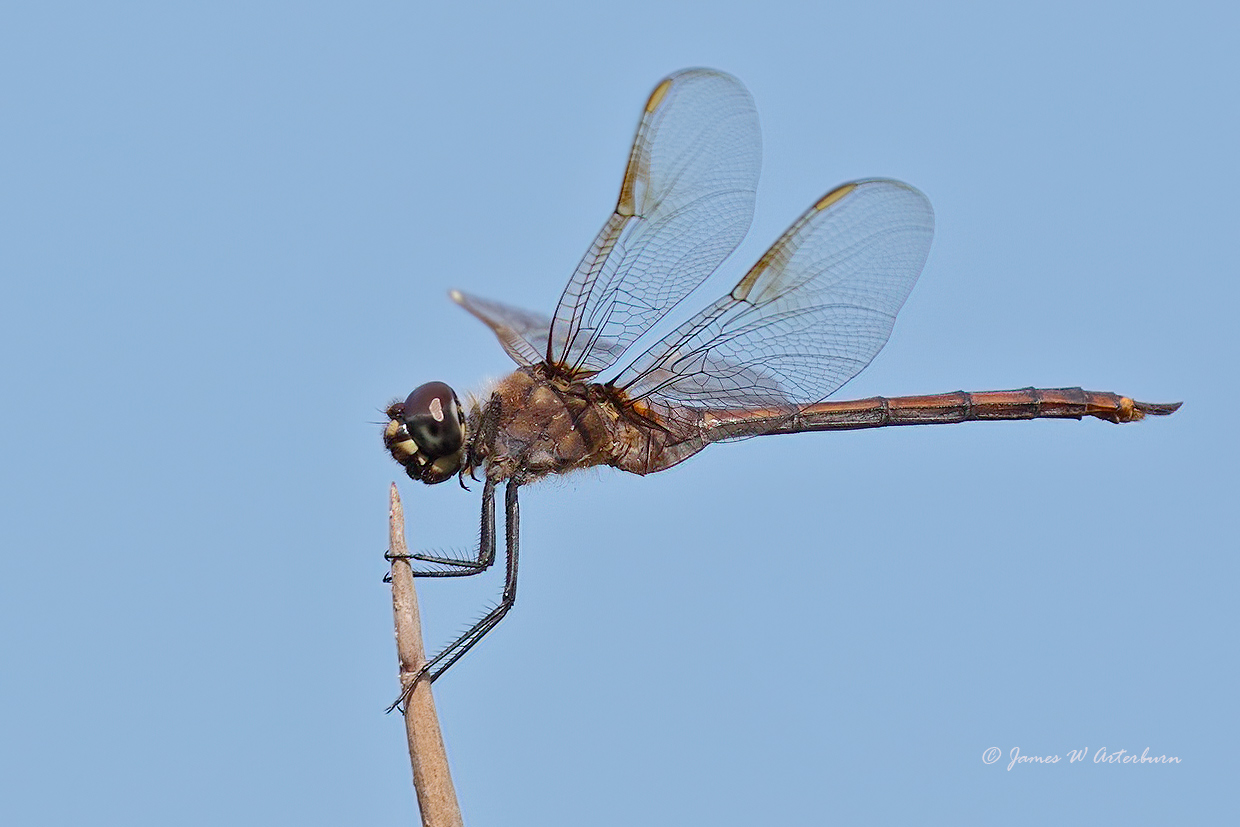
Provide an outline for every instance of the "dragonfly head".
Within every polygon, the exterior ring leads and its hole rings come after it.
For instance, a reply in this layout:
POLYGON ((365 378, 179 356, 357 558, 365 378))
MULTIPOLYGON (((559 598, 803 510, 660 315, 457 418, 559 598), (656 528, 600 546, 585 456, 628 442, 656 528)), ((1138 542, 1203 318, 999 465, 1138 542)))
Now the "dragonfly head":
POLYGON ((450 478, 459 471, 463 463, 466 421, 463 409, 454 391, 443 382, 430 382, 415 389, 404 402, 395 402, 386 409, 389 421, 384 430, 384 443, 395 460, 403 466, 410 477, 428 484, 440 483, 450 478))

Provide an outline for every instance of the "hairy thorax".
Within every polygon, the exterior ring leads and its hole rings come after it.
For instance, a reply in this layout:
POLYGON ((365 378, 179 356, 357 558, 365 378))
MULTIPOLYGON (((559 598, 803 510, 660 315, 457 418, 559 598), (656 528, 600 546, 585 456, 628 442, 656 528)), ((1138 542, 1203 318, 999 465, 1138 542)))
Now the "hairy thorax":
POLYGON ((487 478, 497 481, 514 479, 524 484, 544 476, 600 465, 609 465, 643 475, 671 466, 702 447, 698 427, 669 429, 643 416, 640 408, 629 405, 615 392, 600 385, 548 375, 539 367, 520 369, 502 380, 485 403, 475 408, 469 418, 470 470, 485 465, 487 478))

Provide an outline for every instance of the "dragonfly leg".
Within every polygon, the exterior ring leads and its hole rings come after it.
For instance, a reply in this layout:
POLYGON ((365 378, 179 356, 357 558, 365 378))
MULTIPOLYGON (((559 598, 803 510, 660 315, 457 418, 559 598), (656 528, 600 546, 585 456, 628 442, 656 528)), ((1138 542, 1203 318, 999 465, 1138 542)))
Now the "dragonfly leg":
MULTIPOLYGON (((428 661, 389 710, 395 709, 406 701, 418 679, 427 674, 432 682, 442 675, 501 621, 515 603, 518 565, 519 527, 518 483, 510 479, 505 487, 506 576, 500 602, 466 632, 428 661)), ((489 556, 494 557, 494 483, 488 479, 484 487, 483 534, 484 546, 489 541, 489 556)), ((488 551, 485 547, 480 552, 480 561, 488 551)))
MULTIPOLYGON (((390 551, 384 554, 385 560, 405 559, 452 567, 448 569, 416 570, 412 571, 414 577, 454 577, 471 576, 485 571, 494 563, 495 555, 494 484, 489 479, 484 485, 483 491, 482 512, 479 548, 475 559, 456 558, 422 553, 403 555, 392 555, 390 551)), ((384 577, 384 582, 390 582, 390 574, 384 577)))

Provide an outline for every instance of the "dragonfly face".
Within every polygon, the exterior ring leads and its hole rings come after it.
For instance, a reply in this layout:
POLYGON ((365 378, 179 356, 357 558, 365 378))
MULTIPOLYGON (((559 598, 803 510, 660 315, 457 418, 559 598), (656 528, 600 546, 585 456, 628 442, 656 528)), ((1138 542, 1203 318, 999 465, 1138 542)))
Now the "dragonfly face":
POLYGON ((395 402, 385 411, 390 420, 384 431, 384 443, 395 460, 403 465, 411 478, 430 484, 446 481, 461 469, 464 459, 466 419, 462 407, 454 391, 443 382, 429 382, 415 389, 404 402, 395 402))

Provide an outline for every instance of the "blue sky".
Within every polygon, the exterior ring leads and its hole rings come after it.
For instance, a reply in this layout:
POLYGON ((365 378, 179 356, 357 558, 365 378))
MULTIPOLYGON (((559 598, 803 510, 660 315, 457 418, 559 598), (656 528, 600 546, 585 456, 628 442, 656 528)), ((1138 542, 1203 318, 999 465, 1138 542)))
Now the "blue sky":
MULTIPOLYGON (((5 12, 0 39, 0 350, 6 391, 0 417, 5 548, 0 555, 0 818, 6 824, 409 824, 413 806, 401 721, 382 712, 396 690, 389 597, 383 585, 387 483, 400 477, 414 547, 464 547, 477 535, 477 493, 410 483, 381 449, 380 408, 431 378, 472 390, 512 368, 488 331, 445 298, 451 287, 547 311, 611 208, 641 104, 659 78, 684 66, 716 66, 746 82, 763 120, 764 166, 754 230, 723 272, 733 279, 807 206, 840 181, 875 176, 899 177, 927 193, 936 210, 936 243, 885 351, 840 397, 1074 385, 1184 403, 1176 416, 1132 426, 1040 421, 781 437, 713 447, 683 466, 645 479, 603 470, 525 489, 519 603, 506 622, 435 687, 467 824, 1220 823, 1236 816, 1235 614, 1236 306, 1236 12, 1228 5, 678 4, 459 6, 400 3, 32 4, 5 12), (1151 749, 1183 763, 1143 768, 1092 763, 1095 752, 1151 749), (1006 768, 1011 748, 1062 762, 1006 768)), ((421 592, 430 647, 465 627, 500 591, 494 579, 428 584, 421 592)))

